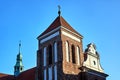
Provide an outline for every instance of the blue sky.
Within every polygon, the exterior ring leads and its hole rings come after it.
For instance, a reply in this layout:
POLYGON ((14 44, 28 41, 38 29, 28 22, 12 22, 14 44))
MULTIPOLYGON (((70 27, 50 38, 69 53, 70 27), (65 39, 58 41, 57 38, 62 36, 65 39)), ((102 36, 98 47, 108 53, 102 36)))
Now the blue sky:
POLYGON ((120 52, 120 36, 120 1, 118 0, 1 0, 0 3, 0 62, 0 72, 5 73, 13 74, 14 70, 14 66, 16 62, 16 56, 18 53, 18 47, 19 41, 20 39, 22 44, 21 51, 21 52, 23 56, 23 62, 25 70, 30 68, 36 66, 36 53, 38 45, 37 42, 37 36, 43 32, 54 20, 58 15, 58 13, 57 15, 58 9, 57 7, 60 3, 61 7, 62 15, 67 22, 75 29, 81 34, 84 36, 83 41, 83 45, 85 50, 87 44, 91 42, 95 43, 97 47, 97 51, 99 52, 101 61, 101 64, 104 69, 104 71, 110 76, 106 79, 109 80, 117 80, 119 76, 120 72, 120 64, 119 60, 120 52))

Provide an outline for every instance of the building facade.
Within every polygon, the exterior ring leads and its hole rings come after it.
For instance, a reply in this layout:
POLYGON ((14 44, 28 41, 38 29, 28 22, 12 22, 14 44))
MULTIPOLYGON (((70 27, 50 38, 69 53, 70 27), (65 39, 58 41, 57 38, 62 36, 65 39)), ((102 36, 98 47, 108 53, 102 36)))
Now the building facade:
POLYGON ((19 52, 17 56, 16 63, 14 67, 14 75, 11 75, 0 73, 0 80, 106 80, 107 74, 105 74, 103 69, 101 66, 100 61, 100 57, 98 52, 97 52, 95 44, 93 43, 88 44, 86 50, 85 48, 85 52, 83 49, 83 44, 82 39, 83 41, 83 36, 71 27, 67 22, 60 14, 62 12, 58 11, 58 16, 46 30, 41 34, 37 37, 38 41, 37 59, 36 63, 37 63, 36 67, 23 71, 24 67, 22 63, 22 55, 20 52, 20 48, 21 44, 19 44, 19 52))

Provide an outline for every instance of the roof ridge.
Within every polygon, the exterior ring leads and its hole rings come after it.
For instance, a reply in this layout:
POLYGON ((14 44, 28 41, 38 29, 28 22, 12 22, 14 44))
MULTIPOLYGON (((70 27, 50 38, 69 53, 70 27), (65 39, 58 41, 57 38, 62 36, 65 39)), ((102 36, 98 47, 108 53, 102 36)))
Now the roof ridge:
POLYGON ((60 25, 62 25, 62 21, 61 20, 62 16, 59 16, 60 20, 60 25))

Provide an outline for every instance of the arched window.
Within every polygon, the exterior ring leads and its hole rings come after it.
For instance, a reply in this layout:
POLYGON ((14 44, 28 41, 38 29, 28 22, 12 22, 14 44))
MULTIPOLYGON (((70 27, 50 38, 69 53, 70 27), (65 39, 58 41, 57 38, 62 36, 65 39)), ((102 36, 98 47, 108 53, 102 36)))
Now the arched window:
POLYGON ((70 58, 69 55, 70 57, 69 52, 69 45, 67 41, 66 41, 65 45, 66 49, 66 61, 69 62, 70 61, 69 58, 70 58))
POLYGON ((75 56, 75 46, 73 45, 71 46, 72 56, 72 62, 75 63, 76 63, 75 56))
POLYGON ((53 58, 52 51, 53 53, 52 49, 52 45, 49 45, 48 48, 48 65, 51 65, 53 60, 53 58))
POLYGON ((79 66, 80 64, 80 49, 78 45, 77 47, 77 62, 79 66))

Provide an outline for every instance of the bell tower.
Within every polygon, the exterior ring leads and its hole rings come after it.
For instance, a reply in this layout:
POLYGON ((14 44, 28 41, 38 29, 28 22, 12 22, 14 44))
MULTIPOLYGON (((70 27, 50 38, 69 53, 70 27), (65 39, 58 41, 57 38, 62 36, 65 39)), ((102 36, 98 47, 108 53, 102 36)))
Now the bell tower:
POLYGON ((37 61, 37 80, 76 80, 74 79, 78 80, 78 76, 77 76, 80 72, 80 71, 79 67, 82 66, 82 63, 84 59, 83 56, 82 40, 83 36, 74 30, 64 19, 61 15, 60 7, 59 6, 58 16, 53 22, 42 34, 37 37, 38 41, 37 61))
POLYGON ((70 26, 66 20, 61 16, 60 5, 59 7, 58 16, 46 30, 41 34, 37 37, 38 41, 37 60, 37 61, 36 80, 106 80, 106 78, 108 75, 104 73, 102 68, 100 64, 100 58, 95 46, 93 43, 88 44, 87 48, 84 53, 83 49, 83 45, 82 42, 83 36, 80 34, 70 26))
POLYGON ((19 52, 17 56, 16 63, 14 67, 14 76, 17 77, 24 69, 24 67, 22 61, 22 55, 20 51, 21 45, 21 43, 19 43, 19 52))

